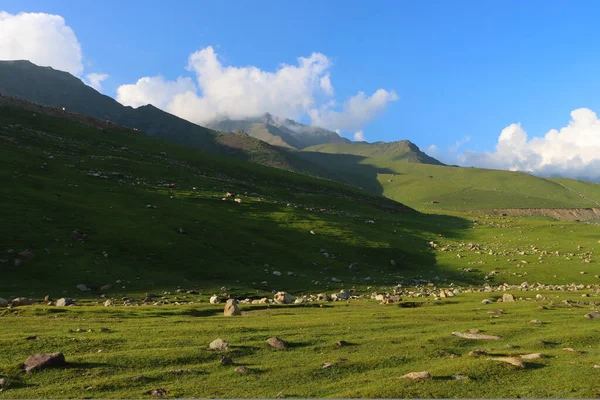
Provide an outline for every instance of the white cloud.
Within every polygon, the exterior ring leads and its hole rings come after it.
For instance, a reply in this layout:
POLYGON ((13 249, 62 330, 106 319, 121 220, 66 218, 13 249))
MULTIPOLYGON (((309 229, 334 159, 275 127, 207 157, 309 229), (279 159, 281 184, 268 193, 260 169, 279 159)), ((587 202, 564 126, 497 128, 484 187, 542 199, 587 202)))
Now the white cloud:
POLYGON ((354 133, 353 138, 354 136, 354 141, 365 141, 365 137, 363 131, 358 131, 354 133))
POLYGON ((366 96, 364 92, 360 92, 356 95, 350 98, 344 103, 341 111, 333 110, 328 104, 319 109, 312 109, 309 113, 312 120, 315 125, 324 127, 330 129, 339 129, 343 131, 354 131, 362 129, 366 124, 383 112, 389 103, 399 99, 395 92, 382 89, 378 89, 372 96, 366 96))
POLYGON ((462 165, 530 172, 536 174, 544 176, 562 176, 595 180, 600 180, 600 121, 594 111, 586 108, 580 108, 571 112, 571 119, 566 127, 551 130, 543 137, 534 137, 530 139, 520 124, 512 124, 503 129, 500 135, 494 152, 465 152, 460 155, 458 160, 462 165))
POLYGON ((98 91, 101 91, 102 87, 101 83, 109 78, 109 74, 95 73, 91 73, 86 75, 85 83, 93 88, 98 91))
POLYGON ((81 47, 72 29, 65 24, 65 20, 61 16, 42 13, 20 13, 15 15, 1 11, 0 16, 0 60, 28 60, 40 66, 50 66, 56 69, 69 72, 74 75, 79 76, 83 71, 81 47))
POLYGON ((433 145, 428 146, 426 152, 428 155, 433 156, 437 155, 439 152, 439 148, 435 144, 431 144, 433 145))
POLYGON ((174 81, 169 81, 159 76, 142 78, 134 84, 124 85, 118 88, 117 100, 123 104, 135 107, 150 103, 169 112, 196 123, 205 124, 219 118, 228 117, 234 119, 254 117, 267 112, 280 117, 296 119, 309 115, 315 124, 334 130, 342 130, 350 132, 362 130, 365 125, 382 111, 387 103, 397 98, 395 94, 381 89, 369 98, 361 92, 345 102, 341 111, 335 111, 336 103, 332 98, 334 91, 328 70, 331 66, 331 59, 320 53, 314 53, 307 57, 298 57, 296 65, 281 64, 275 71, 265 71, 253 66, 237 67, 223 65, 211 46, 190 54, 187 69, 197 75, 195 84, 191 79, 181 77, 174 81))
POLYGON ((452 153, 456 153, 459 149, 459 148, 470 141, 470 137, 468 136, 456 141, 455 145, 452 146, 448 148, 448 151, 452 153))

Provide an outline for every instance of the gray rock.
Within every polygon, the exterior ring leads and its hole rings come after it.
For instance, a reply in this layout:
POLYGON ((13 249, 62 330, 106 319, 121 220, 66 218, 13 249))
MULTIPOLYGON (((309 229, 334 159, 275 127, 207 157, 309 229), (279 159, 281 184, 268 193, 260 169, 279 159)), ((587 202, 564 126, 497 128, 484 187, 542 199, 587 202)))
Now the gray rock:
POLYGON ((230 344, 222 339, 218 338, 209 344, 209 348, 212 350, 219 351, 223 351, 228 349, 230 344))
POLYGON ((233 365, 233 361, 230 357, 224 356, 221 360, 221 364, 224 365, 233 365))
POLYGON ((17 259, 14 260, 14 266, 17 267, 21 266, 22 264, 22 260, 17 258, 17 259))
POLYGON ((279 303, 284 304, 289 304, 293 303, 294 299, 291 295, 286 292, 277 292, 274 296, 274 300, 279 303))
POLYGON ((102 285, 104 286, 100 287, 100 291, 104 292, 108 291, 112 289, 112 285, 110 284, 106 284, 108 285, 102 285))
POLYGON ((155 397, 163 397, 167 396, 168 393, 166 389, 161 388, 157 388, 150 391, 149 394, 155 397))
POLYGON ((504 293, 502 298, 502 302, 515 302, 515 299, 513 295, 508 293, 504 293))
POLYGON ((231 299, 226 302, 224 309, 224 316, 238 316, 242 315, 240 310, 237 304, 237 300, 231 299))
POLYGON ((76 287, 79 291, 84 292, 88 292, 91 290, 84 284, 78 284, 76 287))
POLYGON ((404 375, 401 378, 413 380, 424 380, 429 379, 431 378, 431 374, 427 371, 422 371, 418 372, 411 372, 404 375))
POLYGON ((8 305, 8 301, 5 299, 0 297, 0 307, 7 307, 8 305))
POLYGON ((240 366, 236 368, 235 367, 235 372, 241 375, 241 374, 245 374, 250 370, 245 366, 240 366))
POLYGON ((56 301, 56 306, 58 307, 62 307, 72 305, 76 304, 75 303, 72 299, 68 298, 61 298, 56 301))
POLYGON ((272 337, 268 339, 267 338, 266 342, 269 346, 275 349, 282 350, 286 349, 288 345, 284 341, 277 337, 272 337))
POLYGON ((591 319, 600 318, 600 312, 592 312, 585 315, 585 318, 591 319))
POLYGON ((25 250, 23 251, 18 253, 18 255, 26 259, 30 260, 34 258, 35 258, 35 254, 29 250, 25 250))
POLYGON ((455 336, 466 339, 475 340, 498 340, 501 338, 498 336, 489 335, 481 334, 466 333, 458 332, 452 332, 452 335, 455 336))
POLYGON ((24 363, 25 372, 28 373, 39 370, 52 367, 63 367, 67 366, 64 355, 58 351, 57 353, 43 354, 35 354, 27 358, 24 363))
POLYGON ((34 299, 22 297, 19 297, 12 300, 11 304, 13 307, 22 306, 32 305, 37 303, 38 302, 34 299))

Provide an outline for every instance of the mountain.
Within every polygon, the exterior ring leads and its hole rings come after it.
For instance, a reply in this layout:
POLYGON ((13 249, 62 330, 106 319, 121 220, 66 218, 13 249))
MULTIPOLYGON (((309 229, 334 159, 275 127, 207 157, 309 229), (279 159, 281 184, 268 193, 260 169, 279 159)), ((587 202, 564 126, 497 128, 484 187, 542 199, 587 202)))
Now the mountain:
POLYGON ((295 149, 302 149, 311 146, 329 143, 339 143, 346 144, 351 143, 351 141, 338 135, 337 133, 317 127, 302 124, 289 119, 283 119, 267 113, 258 117, 238 120, 228 119, 219 120, 208 125, 212 129, 228 132, 237 132, 242 131, 251 136, 259 139, 273 145, 295 149))
POLYGON ((41 105, 60 109, 65 108, 67 112, 81 114, 112 122, 118 125, 137 129, 151 136, 178 144, 195 148, 210 153, 226 155, 265 165, 308 174, 328 177, 327 171, 308 162, 294 154, 268 144, 244 134, 240 135, 225 134, 197 125, 161 110, 151 105, 135 108, 123 106, 111 97, 104 95, 84 84, 81 80, 66 72, 56 70, 50 67, 40 67, 28 61, 0 61, 0 94, 19 98, 41 105))
POLYGON ((403 161, 411 163, 415 163, 435 165, 444 165, 443 163, 421 151, 418 146, 407 140, 403 140, 394 142, 356 143, 346 143, 326 144, 314 146, 304 149, 306 151, 325 153, 343 154, 347 154, 365 157, 379 157, 397 161, 403 161))

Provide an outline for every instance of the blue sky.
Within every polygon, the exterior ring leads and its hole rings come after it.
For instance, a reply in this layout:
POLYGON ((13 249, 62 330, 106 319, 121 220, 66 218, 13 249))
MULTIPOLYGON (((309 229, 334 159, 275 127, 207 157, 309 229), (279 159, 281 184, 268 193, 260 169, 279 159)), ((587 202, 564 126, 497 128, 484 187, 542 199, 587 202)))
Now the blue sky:
MULTIPOLYGON (((502 130, 518 122, 528 138, 543 137, 549 130, 567 127, 573 110, 583 108, 597 112, 600 108, 600 70, 599 29, 600 1, 519 0, 439 1, 181 1, 167 3, 159 1, 55 1, 1 0, 0 10, 13 15, 22 12, 39 12, 60 15, 75 34, 83 56, 84 73, 106 73, 110 77, 102 83, 102 92, 116 98, 118 86, 135 83, 139 78, 161 76, 170 82, 184 76, 196 81, 196 74, 186 68, 190 54, 211 46, 224 68, 254 66, 260 70, 273 72, 283 64, 296 65, 298 57, 310 57, 313 52, 326 56, 330 64, 327 68, 338 109, 342 103, 362 90, 367 97, 381 89, 398 96, 396 101, 389 95, 381 108, 342 133, 350 138, 359 129, 368 141, 412 140, 424 150, 434 143, 433 153, 446 160, 495 167, 491 158, 468 156, 472 152, 481 156, 486 150, 503 159, 495 148, 502 130), (454 152, 457 142, 463 144, 454 152)), ((521 159, 532 151, 541 151, 526 144, 522 157, 515 161, 518 169, 526 169, 521 159)), ((304 122, 312 121, 307 113, 297 117, 304 122)), ((576 154, 587 166, 590 157, 576 154)), ((317 101, 325 101, 316 93, 317 101)), ((516 169, 508 164, 501 167, 516 169)), ((550 148, 562 147, 554 143, 550 148)))

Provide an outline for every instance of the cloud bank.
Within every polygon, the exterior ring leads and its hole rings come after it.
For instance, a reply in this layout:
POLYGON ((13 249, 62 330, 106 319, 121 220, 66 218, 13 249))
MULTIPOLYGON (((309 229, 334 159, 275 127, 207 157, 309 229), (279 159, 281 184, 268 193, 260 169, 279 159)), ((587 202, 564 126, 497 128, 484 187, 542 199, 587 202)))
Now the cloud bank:
POLYGON ((457 160, 460 165, 528 172, 543 176, 562 176, 596 181, 600 181, 600 120, 595 112, 587 108, 581 108, 572 111, 568 125, 559 129, 552 129, 542 137, 535 137, 529 138, 526 132, 520 124, 512 124, 503 129, 498 139, 494 152, 478 152, 466 151, 457 156, 457 160))
POLYGON ((50 66, 56 69, 69 72, 74 75, 79 76, 83 71, 82 54, 81 47, 72 29, 65 24, 65 20, 61 16, 42 13, 21 13, 14 15, 1 11, 0 16, 0 60, 28 60, 40 66, 50 66))
POLYGON ((362 130, 371 120, 381 114, 390 102, 397 100, 396 93, 379 88, 371 97, 361 92, 345 101, 340 110, 335 104, 333 87, 329 70, 333 64, 328 57, 320 53, 314 53, 307 57, 299 57, 295 65, 284 64, 274 71, 265 71, 253 66, 238 67, 222 65, 214 48, 210 46, 189 55, 187 69, 195 74, 195 83, 191 78, 180 77, 174 81, 167 80, 160 76, 143 77, 135 83, 120 86, 117 91, 117 100, 123 104, 135 107, 150 103, 180 117, 199 124, 205 124, 221 118, 241 119, 258 116, 266 112, 285 118, 296 119, 308 116, 315 125, 330 129, 350 132, 362 130))

